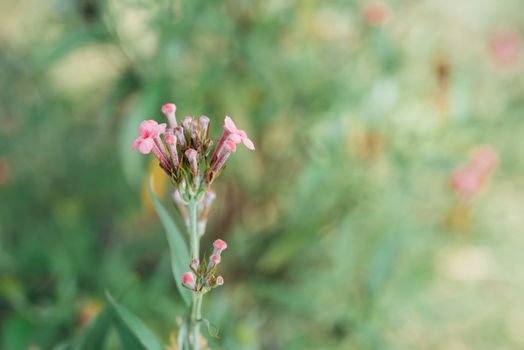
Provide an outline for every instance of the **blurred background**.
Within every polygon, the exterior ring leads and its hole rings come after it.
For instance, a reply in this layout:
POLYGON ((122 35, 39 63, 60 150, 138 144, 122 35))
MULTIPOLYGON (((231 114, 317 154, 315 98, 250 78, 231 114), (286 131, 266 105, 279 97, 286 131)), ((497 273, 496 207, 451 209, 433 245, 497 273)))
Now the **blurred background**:
MULTIPOLYGON (((524 254, 524 159, 524 81, 523 56, 524 4, 519 0, 404 0, 377 2, 355 1, 205 0, 1 0, 0 13, 0 349, 50 349, 78 342, 90 320, 106 306, 105 290, 117 296, 168 346, 184 309, 171 275, 165 234, 149 198, 146 185, 149 174, 155 177, 156 191, 168 201, 169 184, 153 160, 130 150, 140 120, 152 118, 162 121, 161 104, 176 102, 179 116, 208 114, 216 138, 226 114, 255 141, 256 152, 239 149, 214 187, 218 193, 204 245, 221 236, 230 244, 222 263, 226 284, 205 300, 204 312, 220 329, 221 340, 209 340, 213 349, 448 349, 524 349, 524 254)), ((118 350, 119 344, 112 329, 105 347, 118 350)))

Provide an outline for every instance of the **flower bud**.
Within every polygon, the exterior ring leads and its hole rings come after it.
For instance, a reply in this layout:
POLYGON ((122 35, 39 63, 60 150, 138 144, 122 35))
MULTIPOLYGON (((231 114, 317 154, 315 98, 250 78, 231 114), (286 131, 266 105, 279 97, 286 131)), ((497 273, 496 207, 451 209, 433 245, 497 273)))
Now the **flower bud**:
POLYGON ((218 265, 221 261, 221 257, 222 256, 213 254, 214 255, 211 255, 209 259, 208 270, 209 271, 218 265))
POLYGON ((186 287, 191 289, 195 289, 195 280, 194 276, 192 272, 186 272, 182 274, 182 285, 186 287))
POLYGON ((177 125, 175 113, 176 112, 176 108, 175 104, 169 103, 163 105, 161 111, 162 109, 162 112, 168 119, 171 129, 175 128, 177 125))
POLYGON ((190 169, 194 177, 198 176, 198 153, 196 150, 189 148, 191 149, 186 150, 185 155, 187 159, 190 166, 190 169))
POLYGON ((216 279, 215 284, 215 286, 222 286, 224 283, 224 278, 222 276, 218 276, 216 279))
POLYGON ((218 239, 214 241, 213 246, 214 248, 213 255, 220 255, 222 251, 226 249, 227 248, 227 244, 224 240, 218 239))
POLYGON ((200 264, 198 259, 192 259, 190 263, 190 267, 194 272, 198 271, 200 264))
POLYGON ((182 120, 182 126, 184 130, 185 134, 191 136, 192 132, 192 118, 189 116, 185 116, 182 120))
POLYGON ((210 119, 206 116, 201 116, 198 121, 199 121, 199 125, 201 136, 202 139, 204 140, 209 137, 208 136, 210 121, 210 119))
POLYGON ((179 163, 176 146, 177 140, 175 135, 174 137, 174 135, 170 133, 166 135, 164 140, 168 147, 174 167, 177 168, 179 164, 179 163))
POLYGON ((181 147, 185 147, 186 146, 186 142, 183 130, 184 129, 180 126, 178 126, 173 129, 173 131, 175 136, 178 142, 181 146, 181 147))

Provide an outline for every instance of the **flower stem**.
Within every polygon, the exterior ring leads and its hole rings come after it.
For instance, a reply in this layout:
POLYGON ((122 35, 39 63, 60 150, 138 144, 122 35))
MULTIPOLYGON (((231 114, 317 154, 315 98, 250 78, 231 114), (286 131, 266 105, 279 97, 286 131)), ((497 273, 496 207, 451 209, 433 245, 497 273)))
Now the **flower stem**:
MULTIPOLYGON (((193 291, 193 296, 191 308, 190 327, 190 333, 192 336, 192 341, 190 345, 192 350, 200 350, 200 326, 201 316, 202 294, 193 291)), ((194 199, 188 203, 189 219, 189 228, 192 259, 200 259, 199 244, 200 246, 199 238, 200 240, 197 227, 197 212, 198 202, 194 199)))

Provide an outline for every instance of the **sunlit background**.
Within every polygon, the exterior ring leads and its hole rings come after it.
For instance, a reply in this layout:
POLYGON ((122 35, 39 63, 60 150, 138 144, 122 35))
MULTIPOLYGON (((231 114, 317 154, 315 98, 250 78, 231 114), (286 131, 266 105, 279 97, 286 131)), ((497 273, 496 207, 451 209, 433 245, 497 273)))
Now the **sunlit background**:
MULTIPOLYGON (((215 0, 1 0, 0 13, 0 349, 70 349, 80 342, 90 321, 105 307, 107 290, 144 321, 168 347, 184 309, 171 275, 165 234, 150 201, 147 185, 150 174, 155 179, 156 191, 168 201, 169 183, 153 160, 130 150, 140 120, 154 118, 162 122, 161 104, 176 102, 178 116, 207 114, 211 119, 213 135, 219 136, 224 115, 229 115, 255 140, 256 152, 240 148, 215 186, 218 196, 204 244, 222 236, 230 245, 223 258, 225 285, 207 297, 203 313, 220 328, 220 340, 209 339, 211 348, 252 350, 365 349, 523 349, 524 343, 524 73, 523 54, 524 4, 521 0, 341 1, 215 0)), ((110 327, 104 348, 122 349, 114 328, 110 327)))

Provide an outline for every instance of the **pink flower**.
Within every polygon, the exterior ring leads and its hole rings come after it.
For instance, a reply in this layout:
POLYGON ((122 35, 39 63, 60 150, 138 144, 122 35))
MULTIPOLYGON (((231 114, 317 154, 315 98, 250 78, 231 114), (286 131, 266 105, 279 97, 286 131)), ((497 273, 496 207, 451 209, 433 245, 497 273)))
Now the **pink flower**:
POLYGON ((161 109, 163 114, 167 117, 171 128, 173 129, 177 126, 176 117, 175 112, 176 114, 176 105, 171 103, 167 103, 169 104, 164 104, 161 109))
POLYGON ((495 168, 498 162, 498 157, 495 151, 489 146, 477 146, 472 152, 470 160, 470 167, 474 168, 478 172, 485 177, 491 173, 495 168))
POLYGON ((480 191, 483 185, 482 178, 476 170, 466 166, 458 168, 452 173, 451 178, 451 183, 454 190, 460 195, 466 198, 472 197, 472 196, 480 191))
POLYGON ((508 66, 516 62, 520 57, 522 49, 522 37, 518 31, 512 28, 503 28, 496 31, 489 42, 489 48, 494 59, 502 66, 508 66))
POLYGON ((136 138, 132 146, 134 150, 138 149, 142 154, 149 154, 155 146, 156 139, 166 131, 166 123, 160 124, 153 120, 145 120, 140 124, 139 129, 140 137, 136 138))
POLYGON ((229 135, 229 139, 235 143, 235 144, 239 144, 241 141, 249 150, 255 150, 255 147, 253 143, 247 136, 246 132, 237 128, 232 119, 228 116, 226 116, 224 122, 224 129, 229 135))
POLYGON ((186 272, 182 274, 182 284, 187 287, 191 289, 194 289, 195 287, 195 280, 194 276, 192 272, 186 272))
POLYGON ((367 23, 376 26, 382 26, 389 19, 390 15, 390 10, 388 6, 381 2, 376 3, 368 5, 363 12, 363 16, 367 23))

